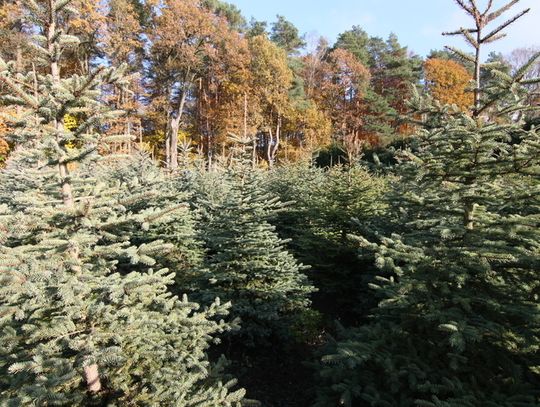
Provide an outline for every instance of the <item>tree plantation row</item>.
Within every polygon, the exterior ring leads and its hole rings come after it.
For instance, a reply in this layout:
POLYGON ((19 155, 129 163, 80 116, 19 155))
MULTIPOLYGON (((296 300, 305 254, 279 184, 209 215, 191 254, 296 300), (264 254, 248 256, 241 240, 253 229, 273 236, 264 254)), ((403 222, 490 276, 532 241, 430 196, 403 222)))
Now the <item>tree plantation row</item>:
POLYGON ((455 0, 456 6, 468 15, 470 26, 445 34, 463 37, 471 49, 436 51, 425 61, 408 53, 393 34, 387 41, 371 37, 358 26, 342 34, 332 47, 320 39, 311 46, 283 16, 270 26, 256 20, 247 24, 236 7, 216 0, 110 0, 98 3, 84 0, 0 0, 2 40, 0 47, 0 293, 0 406, 49 406, 308 407, 531 407, 540 405, 540 145, 538 106, 539 54, 527 49, 514 52, 512 65, 499 54, 485 55, 485 46, 503 37, 515 21, 528 16, 516 0, 500 4, 493 1, 455 0))

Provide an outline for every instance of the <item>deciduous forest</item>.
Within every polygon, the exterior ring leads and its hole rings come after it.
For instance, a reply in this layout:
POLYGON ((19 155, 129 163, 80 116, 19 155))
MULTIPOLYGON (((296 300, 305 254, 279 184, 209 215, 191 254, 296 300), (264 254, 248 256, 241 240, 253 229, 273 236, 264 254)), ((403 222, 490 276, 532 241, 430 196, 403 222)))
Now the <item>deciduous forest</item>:
POLYGON ((247 20, 235 5, 219 0, 0 0, 0 406, 357 407, 540 407, 540 49, 525 46, 506 54, 485 50, 510 35, 515 22, 529 16, 518 0, 453 0, 455 8, 468 16, 468 25, 442 35, 462 38, 466 47, 433 50, 426 58, 416 55, 393 34, 385 38, 370 35, 359 24, 340 34, 335 42, 302 34, 284 15, 270 21, 247 20))

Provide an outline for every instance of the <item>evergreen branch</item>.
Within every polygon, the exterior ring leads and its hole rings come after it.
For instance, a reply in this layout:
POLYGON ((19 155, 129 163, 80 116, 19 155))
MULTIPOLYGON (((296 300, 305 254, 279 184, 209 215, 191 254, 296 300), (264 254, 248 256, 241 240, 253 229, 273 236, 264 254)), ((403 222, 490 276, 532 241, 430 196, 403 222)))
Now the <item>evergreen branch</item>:
POLYGON ((88 328, 87 328, 79 330, 70 332, 69 332, 53 338, 50 338, 54 341, 56 341, 70 336, 75 335, 89 331, 88 330, 88 328))
POLYGON ((60 12, 74 0, 61 0, 57 2, 56 2, 54 6, 54 9, 56 13, 60 12))
POLYGON ((499 117, 500 115, 510 114, 518 112, 523 113, 531 111, 536 111, 540 107, 536 106, 528 106, 519 105, 515 106, 510 106, 505 108, 498 112, 499 117))
POLYGON ((510 85, 513 81, 514 83, 514 78, 508 74, 498 69, 498 67, 491 67, 487 66, 484 68, 490 70, 491 75, 497 79, 510 85))
POLYGON ((102 115, 99 113, 93 115, 88 117, 84 122, 80 124, 74 132, 72 132, 75 137, 78 137, 85 133, 94 126, 98 124, 102 115))
POLYGON ((461 29, 455 31, 449 32, 443 32, 442 35, 447 36, 463 35, 464 32, 466 32, 470 34, 475 33, 476 33, 479 31, 475 28, 467 29, 463 28, 459 28, 461 29))
POLYGON ((533 78, 525 80, 521 80, 519 83, 523 85, 532 85, 540 83, 540 77, 536 78, 533 78))
POLYGON ((477 41, 471 34, 464 30, 463 32, 462 30, 462 34, 465 38, 469 44, 471 44, 473 48, 478 49, 479 47, 479 45, 477 41))
POLYGON ((43 10, 41 8, 35 1, 36 0, 25 0, 24 3, 27 8, 39 18, 43 10))
POLYGON ((496 62, 489 62, 481 64, 481 68, 484 69, 493 70, 497 69, 498 71, 500 68, 504 68, 504 64, 499 61, 494 61, 496 62))
MULTIPOLYGON (((488 14, 486 18, 488 23, 499 17, 511 8, 521 0, 512 0, 504 6, 492 13, 488 14)), ((493 1, 490 1, 490 6, 492 2, 493 1)))
POLYGON ((36 46, 41 46, 41 47, 47 44, 47 37, 43 36, 45 35, 37 34, 35 34, 31 36, 31 38, 33 41, 33 45, 36 46))
POLYGON ((530 11, 530 7, 529 9, 524 10, 510 19, 505 22, 504 23, 481 39, 481 43, 487 43, 489 39, 497 34, 526 14, 530 11))
MULTIPOLYGON (((28 90, 34 90, 34 87, 24 82, 19 80, 14 77, 9 78, 12 80, 14 84, 19 85, 23 88, 25 88, 28 90)), ((21 90, 23 90, 22 88, 21 90)))
POLYGON ((91 154, 97 150, 97 147, 91 147, 85 150, 84 150, 78 154, 66 158, 62 158, 48 161, 48 162, 43 165, 39 167, 40 170, 50 166, 54 166, 60 164, 67 164, 69 163, 82 161, 83 159, 91 154))
MULTIPOLYGON (((62 204, 64 200, 60 199, 52 199, 54 200, 49 200, 43 201, 44 206, 45 205, 55 205, 62 204)), ((86 200, 87 201, 95 198, 95 196, 93 195, 88 195, 90 196, 86 196, 74 197, 74 202, 81 202, 86 200)), ((38 168, 39 169, 45 168, 47 166, 42 167, 38 168)))
POLYGON ((181 203, 183 204, 179 204, 148 217, 145 220, 145 222, 150 223, 154 222, 158 219, 163 217, 180 209, 184 209, 189 208, 189 205, 185 203, 181 203))
POLYGON ((540 51, 534 54, 516 73, 514 76, 514 80, 519 81, 524 77, 527 72, 536 62, 540 57, 540 51))
POLYGON ((39 106, 38 102, 30 95, 25 92, 18 86, 8 77, 2 73, 0 73, 0 81, 7 85, 13 92, 19 96, 30 106, 36 110, 39 106))
POLYGON ((83 159, 91 154, 97 150, 97 147, 94 146, 87 149, 74 156, 68 158, 63 160, 62 163, 67 164, 69 163, 82 161, 83 159))
POLYGON ((40 54, 42 58, 37 57, 42 61, 44 60, 43 57, 44 58, 48 60, 51 56, 50 52, 46 49, 38 44, 33 42, 32 42, 28 44, 33 50, 40 54))
POLYGON ((96 78, 104 71, 104 67, 100 66, 93 72, 88 76, 84 84, 78 89, 73 92, 73 95, 77 98, 81 97, 84 92, 89 88, 90 88, 96 78))
POLYGON ((475 60, 473 56, 462 51, 454 47, 450 46, 445 46, 446 49, 452 52, 465 61, 473 63, 475 63, 475 60))
POLYGON ((492 37, 484 41, 485 44, 488 44, 499 40, 507 36, 507 34, 505 33, 499 33, 499 34, 492 37))

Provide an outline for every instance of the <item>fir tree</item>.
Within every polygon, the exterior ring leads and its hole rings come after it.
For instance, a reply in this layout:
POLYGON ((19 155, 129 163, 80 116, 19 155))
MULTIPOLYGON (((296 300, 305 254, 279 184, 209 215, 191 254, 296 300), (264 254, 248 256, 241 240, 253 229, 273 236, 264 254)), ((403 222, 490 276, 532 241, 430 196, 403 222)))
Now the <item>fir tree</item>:
MULTIPOLYGON (((106 140, 98 134, 104 123, 118 116, 118 112, 109 112, 101 102, 101 89, 108 85, 121 86, 127 82, 122 73, 123 69, 97 68, 86 76, 63 77, 60 71, 62 52, 79 41, 64 32, 63 25, 76 11, 67 0, 29 1, 24 2, 27 16, 37 28, 32 45, 40 54, 40 70, 22 74, 16 72, 13 64, 0 60, 0 80, 11 92, 4 100, 26 107, 25 115, 17 124, 12 139, 19 147, 0 174, 0 342, 0 399, 2 405, 138 405, 223 406, 239 405, 245 391, 229 391, 235 380, 222 382, 219 373, 222 363, 211 364, 205 352, 219 333, 232 329, 233 325, 220 320, 231 306, 215 300, 208 308, 200 309, 198 304, 172 296, 168 287, 174 282, 174 273, 159 267, 154 257, 170 251, 173 245, 159 240, 137 243, 138 231, 148 229, 153 221, 163 220, 175 209, 175 205, 159 207, 145 201, 149 192, 133 193, 135 179, 126 180, 107 169, 96 150, 106 148, 106 140), (62 124, 67 114, 85 118, 72 129, 62 124)), ((126 163, 113 163, 119 172, 126 163)))
MULTIPOLYGON (((458 30, 475 48, 475 105, 471 114, 457 112, 452 107, 434 105, 428 100, 417 98, 411 101, 415 111, 436 116, 418 137, 415 153, 405 151, 397 171, 401 177, 390 197, 396 219, 392 235, 380 237, 379 243, 371 243, 362 237, 357 240, 368 251, 373 249, 381 275, 377 284, 371 285, 383 297, 370 324, 346 331, 341 341, 332 345, 321 372, 326 384, 321 389, 318 406, 332 406, 338 402, 351 406, 363 402, 373 406, 537 406, 539 402, 539 378, 540 316, 538 305, 540 244, 540 134, 536 128, 525 129, 518 113, 528 109, 522 88, 534 80, 523 80, 524 74, 535 58, 512 76, 486 65, 497 79, 487 89, 480 86, 481 45, 501 37, 502 30, 527 12, 522 12, 484 35, 486 25, 503 14, 517 2, 512 1, 498 10, 492 11, 493 1, 483 10, 479 10, 474 0, 458 2, 474 18, 475 28, 458 30)), ((466 59, 467 53, 456 51, 466 59)))
POLYGON ((152 222, 146 223, 144 228, 134 227, 130 233, 131 242, 138 245, 150 243, 156 240, 160 240, 172 245, 170 250, 155 253, 154 258, 160 266, 176 270, 176 290, 182 295, 186 289, 182 282, 196 271, 201 265, 203 258, 203 251, 202 242, 198 239, 196 227, 197 217, 195 212, 191 210, 189 203, 192 198, 190 194, 180 189, 178 180, 173 177, 168 177, 147 157, 143 155, 135 155, 124 161, 122 165, 111 168, 110 161, 99 173, 103 178, 107 178, 122 187, 119 192, 127 212, 137 213, 143 210, 153 211, 155 216, 150 215, 152 222))
POLYGON ((356 257, 357 247, 347 236, 358 228, 351 218, 355 218, 367 229, 384 217, 387 204, 383 200, 387 182, 384 178, 374 176, 361 166, 346 166, 336 165, 327 170, 302 164, 280 167, 270 174, 270 191, 278 195, 283 202, 295 202, 284 211, 280 211, 272 222, 281 236, 289 241, 288 246, 292 253, 301 261, 311 267, 310 275, 318 290, 317 297, 329 312, 342 320, 358 320, 359 316, 372 306, 373 297, 366 286, 376 272, 371 262, 356 257))
POLYGON ((200 228, 206 249, 206 270, 196 281, 193 294, 203 302, 216 297, 233 302, 232 315, 240 317, 242 328, 239 334, 245 338, 257 341, 275 335, 284 335, 288 322, 308 308, 310 303, 309 296, 314 290, 302 272, 306 267, 298 263, 285 247, 287 242, 280 239, 269 221, 283 206, 275 196, 264 190, 264 183, 257 171, 251 171, 247 163, 227 170, 196 177, 195 184, 198 191, 196 205, 201 212, 202 219, 200 228))

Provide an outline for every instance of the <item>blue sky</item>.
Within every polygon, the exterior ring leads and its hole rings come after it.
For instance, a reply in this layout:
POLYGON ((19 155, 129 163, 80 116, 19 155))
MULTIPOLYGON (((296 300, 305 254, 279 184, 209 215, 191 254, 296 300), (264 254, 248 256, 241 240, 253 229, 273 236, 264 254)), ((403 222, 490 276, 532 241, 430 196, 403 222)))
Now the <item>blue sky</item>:
MULTIPOLYGON (((308 33, 308 38, 323 36, 333 42, 338 34, 354 25, 360 25, 372 36, 387 37, 390 32, 396 33, 402 43, 418 54, 425 55, 432 49, 439 49, 450 42, 449 38, 440 36, 441 32, 458 28, 468 22, 465 15, 452 0, 227 0, 239 7, 248 19, 252 16, 259 20, 275 21, 275 14, 281 14, 294 23, 302 33, 308 33)), ((509 37, 500 41, 487 51, 495 50, 505 53, 519 47, 540 45, 540 0, 522 0, 513 10, 518 11, 524 8, 532 7, 532 11, 508 30, 509 37)), ((509 0, 495 0, 496 7, 505 4, 509 0)), ((477 0, 480 6, 486 4, 487 0, 477 0)), ((463 45, 461 41, 454 41, 452 45, 463 45)))

